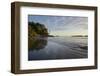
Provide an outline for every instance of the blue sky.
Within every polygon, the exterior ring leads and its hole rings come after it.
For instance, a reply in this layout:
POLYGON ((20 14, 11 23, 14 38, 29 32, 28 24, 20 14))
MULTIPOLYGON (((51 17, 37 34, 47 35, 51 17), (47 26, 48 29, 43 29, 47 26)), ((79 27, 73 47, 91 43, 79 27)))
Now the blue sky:
POLYGON ((29 23, 30 22, 34 21, 32 22, 38 22, 45 25, 46 27, 47 29, 48 27, 48 31, 50 35, 66 36, 77 35, 87 35, 88 33, 88 18, 87 17, 83 17, 71 16, 52 16, 38 15, 29 15, 28 18, 29 23))

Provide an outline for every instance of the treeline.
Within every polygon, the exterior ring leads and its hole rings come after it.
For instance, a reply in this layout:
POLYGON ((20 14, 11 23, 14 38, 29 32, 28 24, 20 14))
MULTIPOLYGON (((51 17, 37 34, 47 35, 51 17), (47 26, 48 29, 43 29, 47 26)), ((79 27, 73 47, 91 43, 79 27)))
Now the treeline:
POLYGON ((38 36, 48 36, 48 30, 45 26, 45 25, 38 23, 32 22, 28 22, 28 36, 32 38, 38 36))
POLYGON ((88 37, 88 35, 74 35, 71 37, 88 37))

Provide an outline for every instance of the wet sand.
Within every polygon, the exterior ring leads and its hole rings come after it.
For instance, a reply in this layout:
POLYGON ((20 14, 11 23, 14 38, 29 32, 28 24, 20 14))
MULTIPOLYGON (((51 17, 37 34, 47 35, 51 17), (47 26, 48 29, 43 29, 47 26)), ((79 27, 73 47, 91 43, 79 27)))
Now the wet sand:
POLYGON ((69 38, 65 37, 67 38, 63 37, 65 38, 61 37, 49 37, 47 40, 47 44, 44 48, 37 50, 29 50, 28 55, 28 60, 44 60, 59 59, 72 59, 87 58, 88 56, 88 51, 87 42, 87 38, 79 38, 67 37, 69 38))

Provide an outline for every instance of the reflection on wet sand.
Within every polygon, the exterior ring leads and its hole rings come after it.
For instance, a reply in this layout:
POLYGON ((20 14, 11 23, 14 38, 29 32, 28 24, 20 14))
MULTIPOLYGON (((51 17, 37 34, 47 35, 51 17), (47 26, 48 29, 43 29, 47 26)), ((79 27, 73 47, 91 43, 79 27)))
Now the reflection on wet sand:
POLYGON ((41 49, 45 48, 45 47, 47 44, 47 37, 43 37, 39 38, 40 37, 34 37, 33 39, 29 39, 28 42, 28 48, 29 46, 28 50, 31 51, 39 51, 41 49))
POLYGON ((77 37, 79 38, 69 37, 34 37, 34 38, 27 40, 29 41, 28 45, 29 43, 28 48, 29 46, 28 51, 29 49, 28 54, 28 60, 44 60, 59 59, 75 59, 84 58, 88 58, 88 51, 87 38, 81 38, 77 37))

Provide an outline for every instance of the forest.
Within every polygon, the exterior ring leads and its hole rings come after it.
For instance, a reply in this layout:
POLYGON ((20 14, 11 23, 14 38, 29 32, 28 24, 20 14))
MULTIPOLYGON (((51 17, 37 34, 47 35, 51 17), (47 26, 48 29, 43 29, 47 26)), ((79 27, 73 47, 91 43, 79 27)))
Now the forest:
POLYGON ((32 38, 37 37, 44 37, 48 36, 48 29, 46 28, 44 24, 37 23, 33 22, 28 22, 28 36, 32 38))

